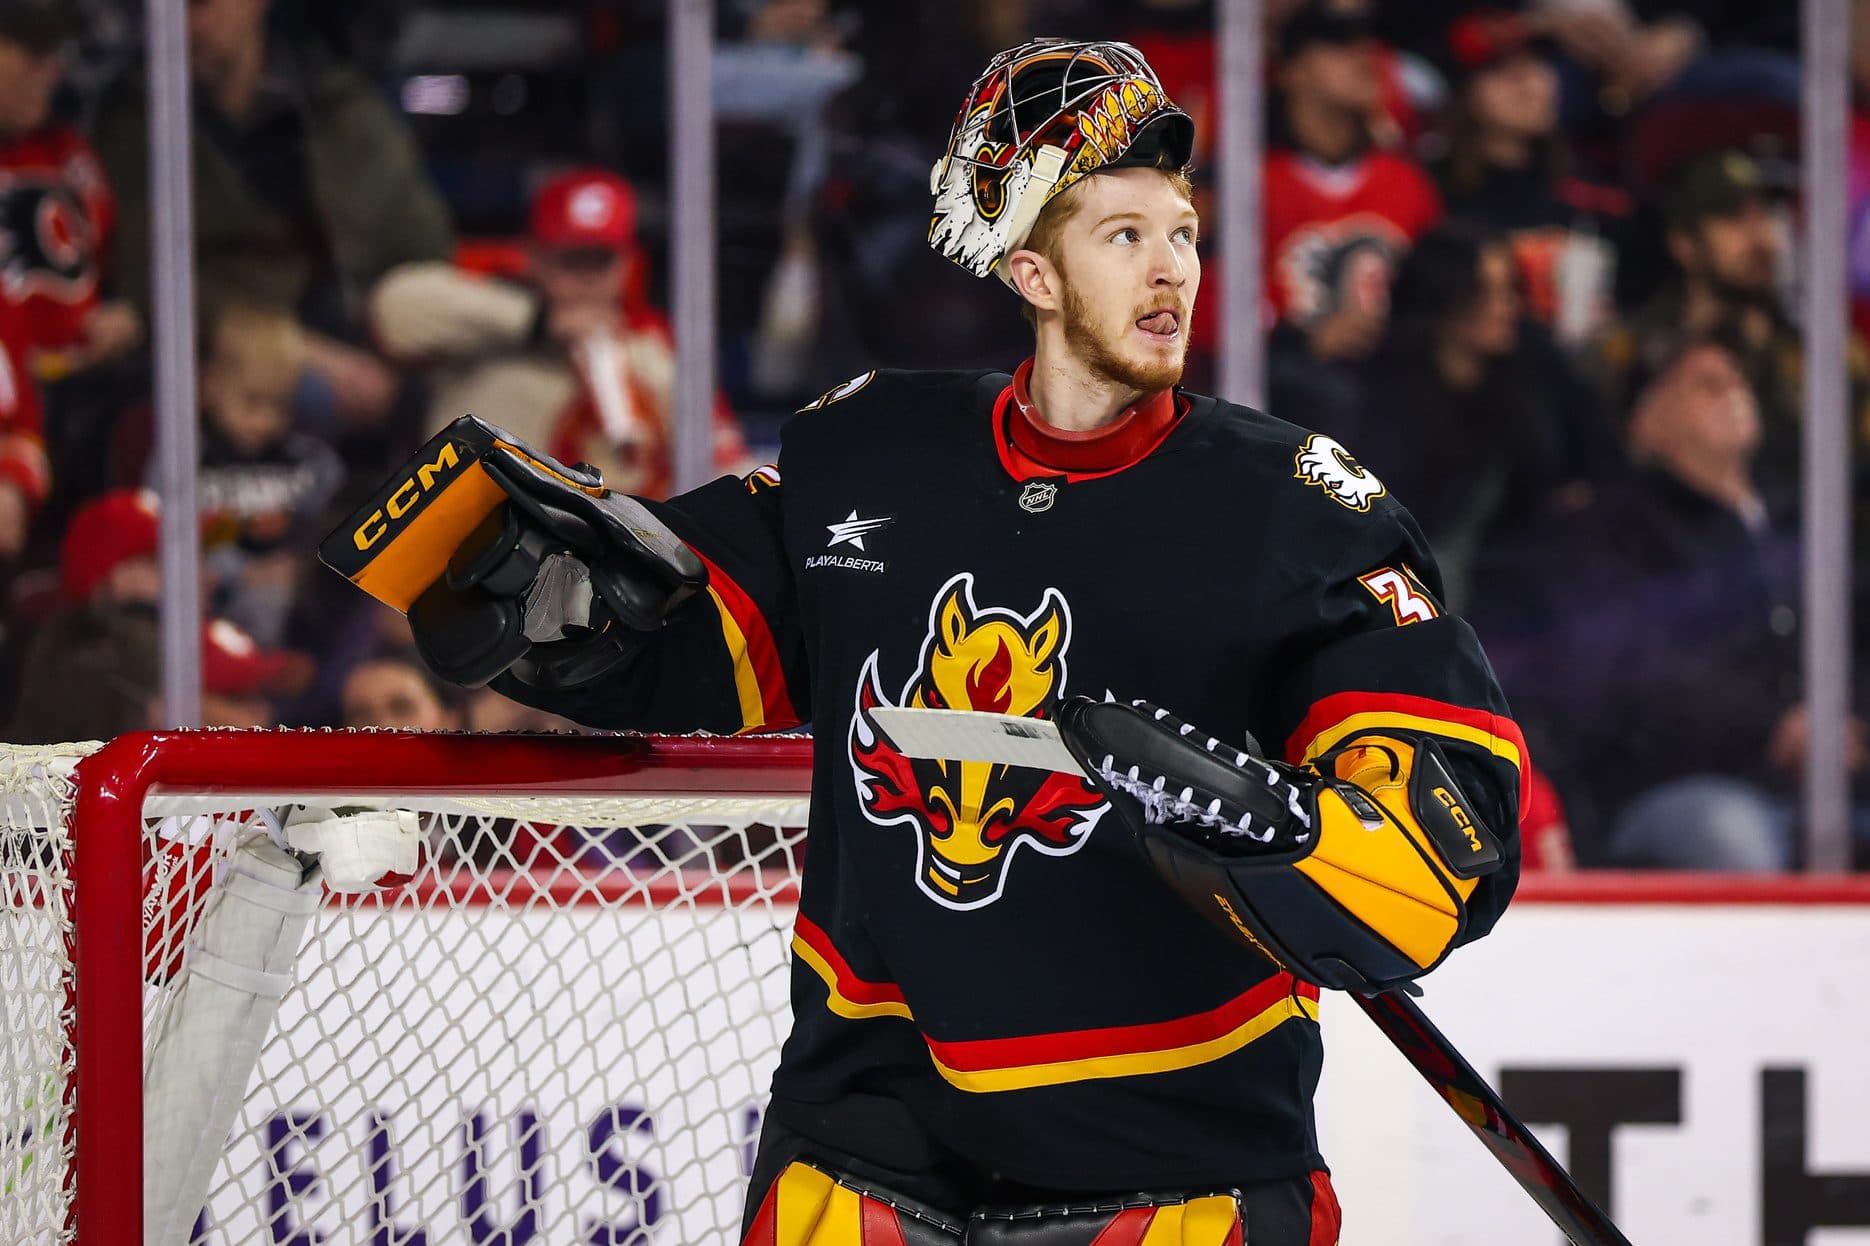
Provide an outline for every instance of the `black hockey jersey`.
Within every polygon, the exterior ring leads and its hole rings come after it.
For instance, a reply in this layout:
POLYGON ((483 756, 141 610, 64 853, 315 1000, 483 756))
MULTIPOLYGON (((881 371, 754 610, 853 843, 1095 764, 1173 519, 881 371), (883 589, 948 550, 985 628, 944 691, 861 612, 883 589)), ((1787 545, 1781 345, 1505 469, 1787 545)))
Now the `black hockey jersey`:
POLYGON ((717 481, 654 508, 708 562, 710 582, 637 657, 598 684, 548 698, 504 676, 495 687, 595 726, 661 731, 757 732, 809 721, 816 732, 809 851, 793 945, 793 1025, 774 1084, 775 1101, 833 1104, 854 1092, 898 1098, 941 1145, 1016 1183, 1072 1191, 1246 1183, 1321 1169, 1310 1105, 1320 1069, 1317 992, 1223 936, 1161 883, 1103 799, 1079 777, 1045 771, 905 759, 866 715, 877 704, 939 706, 1045 716, 1065 694, 1147 698, 1211 733, 1299 761, 1372 724, 1436 733, 1506 852, 1507 864, 1474 895, 1472 935, 1488 929, 1514 890, 1524 745, 1471 629, 1441 609, 1439 576, 1413 520, 1337 443, 1248 409, 1178 391, 1181 418, 1144 456, 1118 470, 1027 474, 1008 444, 1011 392, 1006 374, 876 372, 847 383, 789 421, 777 468, 717 481))

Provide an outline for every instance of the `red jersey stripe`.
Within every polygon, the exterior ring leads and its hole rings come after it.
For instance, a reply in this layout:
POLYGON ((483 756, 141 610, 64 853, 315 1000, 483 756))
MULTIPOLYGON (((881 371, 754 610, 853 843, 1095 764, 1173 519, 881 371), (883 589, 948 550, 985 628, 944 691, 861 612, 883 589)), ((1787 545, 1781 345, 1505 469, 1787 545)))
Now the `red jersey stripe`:
MULTIPOLYGON (((1280 972, 1211 1011, 1161 1022, 1006 1038, 944 1042, 922 1035, 938 1072, 949 1082, 969 1091, 1003 1090, 1189 1067, 1228 1055, 1297 1016, 1316 1021, 1319 988, 1280 972)), ((803 916, 797 918, 792 945, 795 954, 827 984, 827 1008, 849 1020, 893 1016, 915 1021, 900 989, 893 983, 869 981, 856 975, 821 928, 803 916)))
POLYGON ((942 1063, 955 1070, 969 1072, 1080 1060, 1185 1047, 1219 1038, 1288 995, 1317 1000, 1319 987, 1297 981, 1289 974, 1277 973, 1244 993, 1207 1012, 1166 1021, 1023 1037, 948 1042, 927 1038, 930 1049, 942 1063))
POLYGON ((802 942, 823 961, 833 975, 828 985, 843 999, 859 1006, 872 1007, 891 1004, 901 1006, 900 1016, 910 1017, 903 995, 894 984, 870 981, 857 976, 833 944, 827 933, 801 913, 796 920, 794 933, 795 943, 802 942))
POLYGON ((709 573, 709 589, 723 615, 723 633, 735 663, 736 685, 742 690, 743 731, 794 727, 801 721, 790 700, 777 647, 764 616, 751 597, 724 570, 697 550, 709 573), (759 721, 752 721, 753 698, 757 697, 759 721))
POLYGON ((1350 732, 1387 726, 1436 733, 1473 743, 1513 764, 1519 772, 1519 804, 1523 810, 1530 802, 1530 763, 1522 731, 1511 719, 1483 710, 1412 695, 1364 692, 1345 692, 1330 695, 1314 703, 1285 745, 1285 759, 1297 765, 1329 749, 1350 732))

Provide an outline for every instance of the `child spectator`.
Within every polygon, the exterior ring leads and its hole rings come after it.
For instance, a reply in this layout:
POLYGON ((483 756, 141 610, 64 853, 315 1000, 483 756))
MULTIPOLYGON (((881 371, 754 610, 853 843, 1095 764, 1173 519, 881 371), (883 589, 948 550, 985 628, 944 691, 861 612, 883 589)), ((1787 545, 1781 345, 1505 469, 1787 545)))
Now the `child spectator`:
MULTIPOLYGON (((665 498, 671 487, 670 417, 674 377, 673 339, 665 315, 647 302, 635 232, 635 194, 626 181, 601 169, 575 169, 546 183, 533 201, 526 284, 479 278, 446 264, 411 266, 392 274, 378 290, 372 309, 379 341, 394 359, 434 364, 431 432, 469 412, 566 461, 598 465, 613 490, 665 498)), ((739 426, 718 396, 714 408, 713 462, 717 473, 740 473, 752 467, 739 426)))
POLYGON ((203 424, 198 487, 202 514, 233 539, 210 558, 222 589, 221 609, 272 644, 279 640, 305 550, 316 540, 324 509, 343 483, 345 470, 336 453, 321 440, 293 429, 292 399, 307 358, 303 335, 294 321, 283 313, 234 305, 224 310, 211 330, 200 377, 203 424))

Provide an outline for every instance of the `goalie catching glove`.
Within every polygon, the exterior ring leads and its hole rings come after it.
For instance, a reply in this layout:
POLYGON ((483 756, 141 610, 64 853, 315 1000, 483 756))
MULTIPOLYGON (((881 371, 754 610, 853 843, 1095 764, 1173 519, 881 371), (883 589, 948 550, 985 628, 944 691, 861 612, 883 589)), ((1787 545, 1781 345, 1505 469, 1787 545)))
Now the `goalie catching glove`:
POLYGON ((1501 866, 1501 847, 1460 790, 1437 743, 1426 735, 1377 729, 1360 733, 1304 768, 1272 762, 1225 745, 1142 701, 1130 705, 1074 697, 1061 707, 1057 720, 1062 739, 1086 772, 1131 824, 1154 868, 1197 910, 1298 977, 1324 986, 1361 991, 1381 990, 1431 971, 1459 941, 1466 926, 1466 905, 1480 878, 1501 866))
POLYGON ((540 688, 568 687, 589 681, 618 664, 678 606, 707 584, 705 564, 640 501, 605 489, 599 471, 585 465, 565 466, 527 449, 495 427, 465 416, 441 432, 320 547, 321 559, 373 595, 407 614, 419 653, 435 673, 459 686, 480 686, 505 671, 540 688))

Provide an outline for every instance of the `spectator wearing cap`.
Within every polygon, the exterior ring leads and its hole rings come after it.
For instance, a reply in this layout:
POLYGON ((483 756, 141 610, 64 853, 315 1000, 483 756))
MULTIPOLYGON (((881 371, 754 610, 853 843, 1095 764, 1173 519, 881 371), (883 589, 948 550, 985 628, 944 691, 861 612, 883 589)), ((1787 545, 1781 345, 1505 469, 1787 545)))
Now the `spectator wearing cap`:
MULTIPOLYGON (((76 511, 60 547, 59 609, 47 618, 30 642, 8 738, 18 742, 47 742, 99 738, 160 725, 159 607, 161 582, 158 560, 159 513, 156 495, 145 490, 115 490, 102 495, 76 511)), ((272 698, 301 690, 312 674, 310 659, 301 653, 265 649, 227 619, 206 619, 202 635, 203 713, 204 725, 257 726, 272 721, 272 698)))
POLYGON ((1482 9, 1459 17, 1447 30, 1440 61, 1451 91, 1446 155, 1432 167, 1451 217, 1507 233, 1513 247, 1529 315, 1552 328, 1566 346, 1580 346, 1602 330, 1611 311, 1617 249, 1634 206, 1626 192, 1571 175, 1569 144, 1560 128, 1559 79, 1551 43, 1525 15, 1502 9, 1482 9))
MULTIPOLYGON (((212 325, 222 307, 240 302, 294 315, 309 327, 309 367, 328 390, 339 416, 366 425, 389 412, 399 379, 360 342, 363 313, 370 291, 399 264, 446 258, 453 246, 447 213, 404 123, 372 83, 313 43, 268 37, 268 0, 192 0, 187 6, 189 58, 194 81, 192 132, 196 278, 203 325, 212 325)), ((122 205, 117 267, 125 294, 147 315, 150 294, 148 128, 144 75, 132 71, 106 91, 95 125, 97 146, 122 205)))
POLYGON ((142 320, 128 300, 104 298, 104 260, 115 242, 116 205, 103 170, 89 143, 77 129, 53 115, 52 96, 65 70, 68 46, 83 32, 83 19, 73 0, 0 0, 0 226, 5 238, 0 264, 5 296, 23 310, 35 378, 52 381, 77 370, 121 358, 142 342, 142 320))
MULTIPOLYGON (((1733 343, 1741 369, 1761 405, 1762 439, 1756 469, 1766 505, 1783 514, 1796 509, 1801 476, 1802 408, 1804 350, 1800 331, 1790 314, 1782 281, 1789 263, 1789 229, 1781 205, 1790 187, 1768 175, 1770 170, 1740 151, 1724 151, 1697 158, 1680 170, 1664 202, 1666 249, 1676 268, 1675 278, 1627 322, 1609 331, 1596 353, 1595 368, 1608 401, 1618 410, 1627 410, 1635 397, 1631 377, 1652 371, 1690 338, 1715 332, 1733 343)), ((1861 344, 1853 339, 1850 348, 1853 425, 1861 439, 1870 428, 1870 368, 1861 344)))
MULTIPOLYGON (((1602 488, 1590 505, 1563 523, 1550 525, 1502 559, 1500 588, 1472 616, 1529 736, 1566 800, 1579 861, 1587 866, 1776 871, 1793 865, 1796 791, 1808 744, 1799 660, 1798 531, 1771 516, 1756 481, 1755 458, 1764 441, 1761 411, 1733 343, 1713 334, 1691 339, 1641 377, 1627 435, 1635 472, 1602 488)), ((1848 763, 1858 776, 1866 771, 1864 726, 1852 719, 1848 763)))
POLYGON ((1279 319, 1272 350, 1322 361, 1353 360, 1366 356, 1382 335, 1392 268, 1413 240, 1442 217, 1441 199, 1427 173, 1403 155, 1379 149, 1372 142, 1372 127, 1384 97, 1368 15, 1362 4, 1310 0, 1289 17, 1279 35, 1273 134, 1264 169, 1265 230, 1264 255, 1268 300, 1279 319))
MULTIPOLYGON (((392 357, 413 365, 428 365, 432 391, 431 432, 469 412, 560 458, 600 466, 612 488, 653 497, 666 497, 671 487, 670 417, 674 377, 673 337, 665 314, 648 302, 635 234, 635 195, 627 181, 603 169, 579 168, 557 175, 540 188, 532 204, 526 269, 519 281, 477 276, 447 263, 412 266, 393 274, 378 290, 372 309, 377 338, 392 357)), ((714 410, 714 467, 721 472, 741 472, 751 466, 738 424, 718 396, 714 410)))

